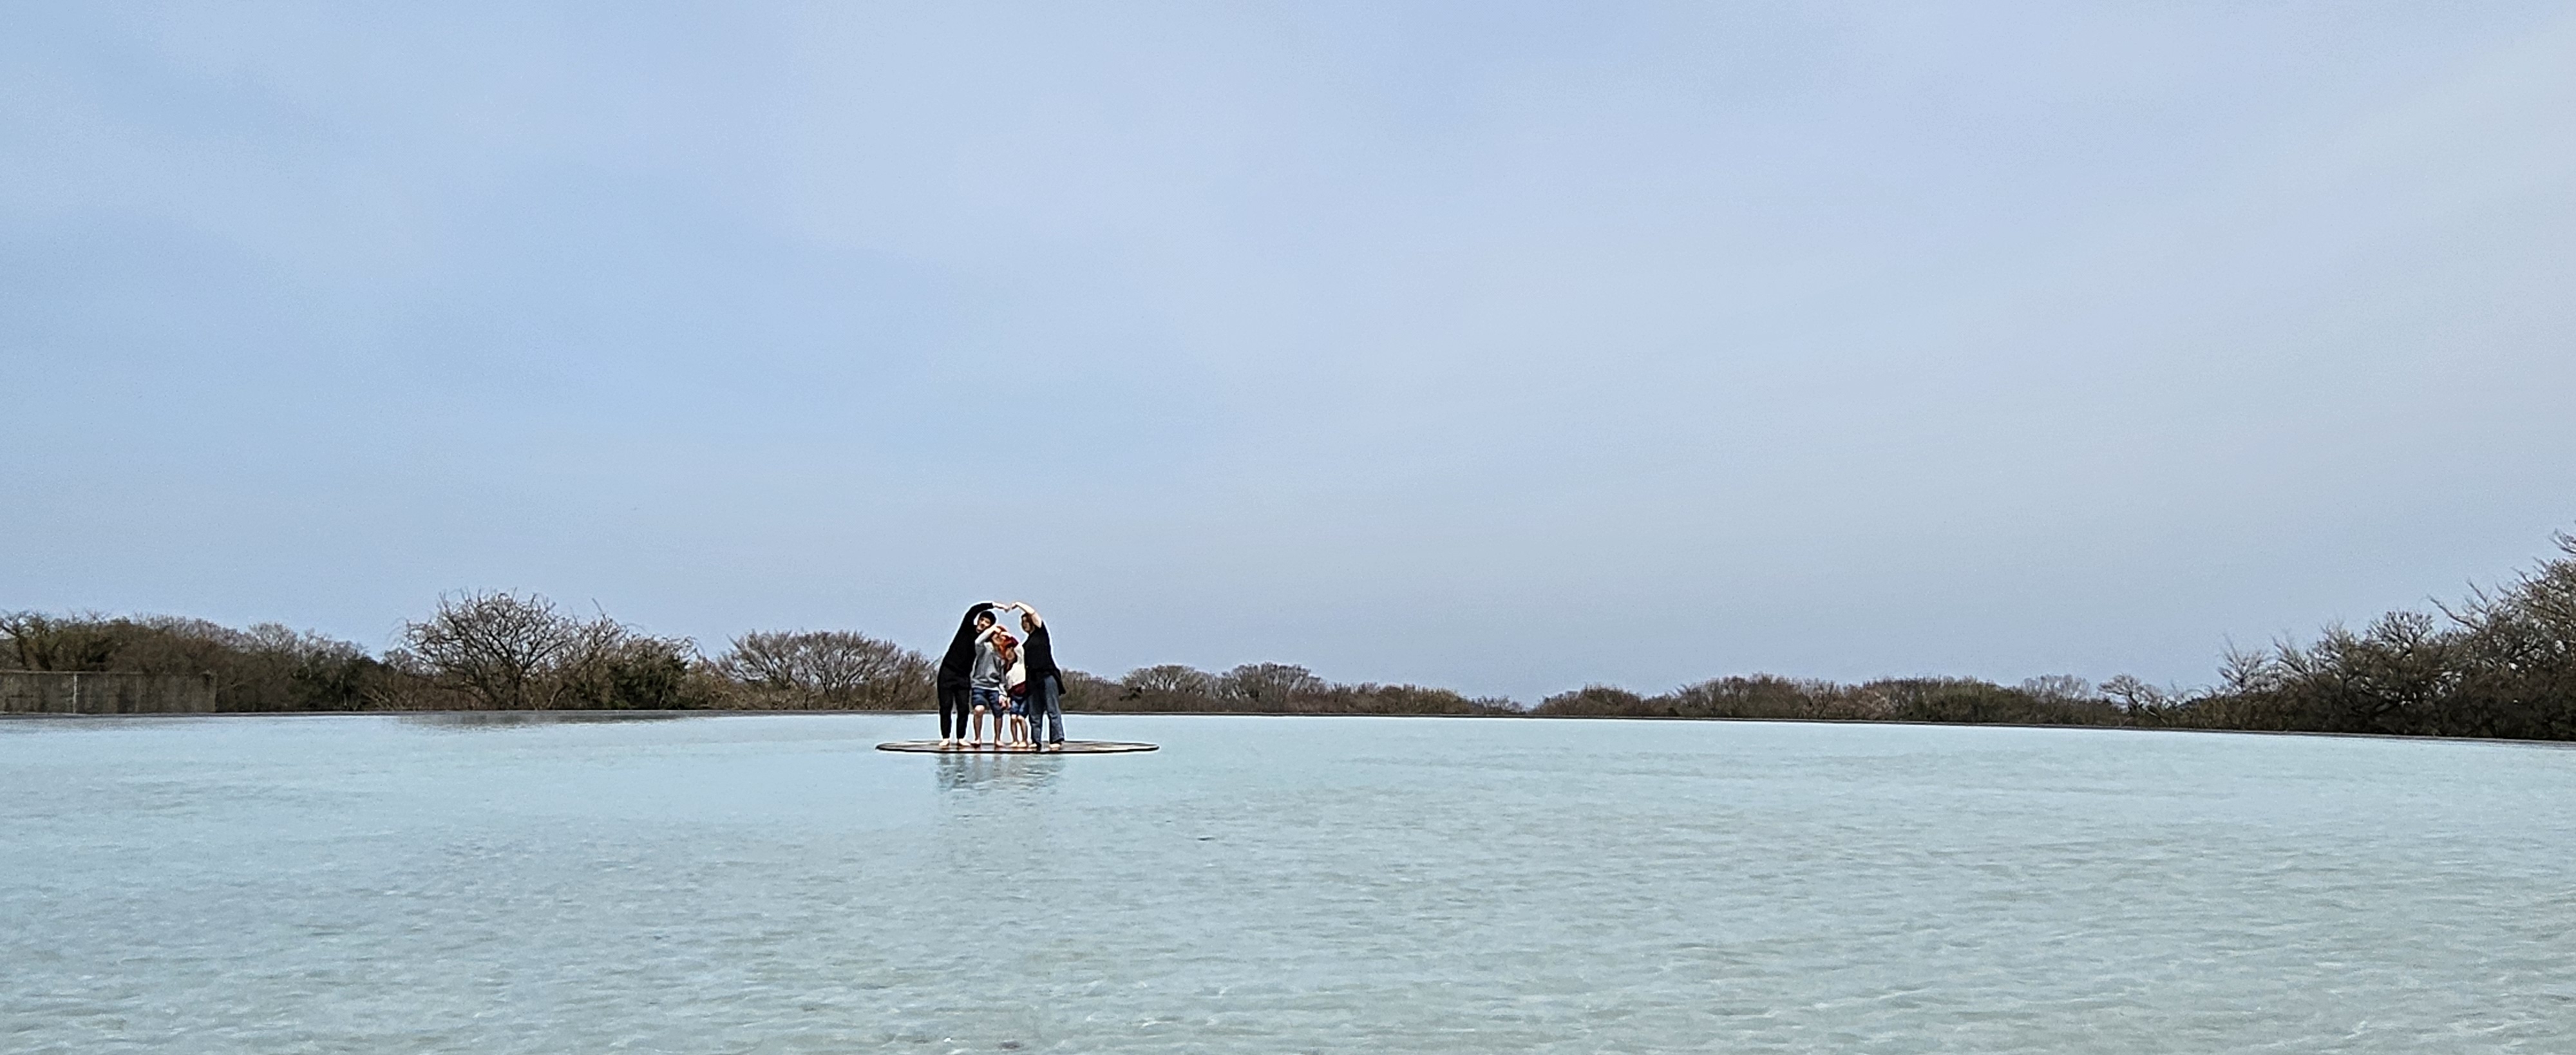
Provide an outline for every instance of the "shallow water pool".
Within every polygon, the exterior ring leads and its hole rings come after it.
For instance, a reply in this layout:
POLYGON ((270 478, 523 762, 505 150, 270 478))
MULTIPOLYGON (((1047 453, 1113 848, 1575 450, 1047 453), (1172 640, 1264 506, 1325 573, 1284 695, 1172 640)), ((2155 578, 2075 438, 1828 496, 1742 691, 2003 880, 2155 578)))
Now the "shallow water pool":
POLYGON ((0 1050, 15 1052, 1571 1052, 2576 1052, 2576 751, 2546 746, 2117 731, 1616 721, 1072 716, 1074 736, 1162 742, 1153 755, 967 758, 876 753, 875 741, 926 736, 927 716, 821 715, 512 723, 385 717, 0 721, 0 1050))

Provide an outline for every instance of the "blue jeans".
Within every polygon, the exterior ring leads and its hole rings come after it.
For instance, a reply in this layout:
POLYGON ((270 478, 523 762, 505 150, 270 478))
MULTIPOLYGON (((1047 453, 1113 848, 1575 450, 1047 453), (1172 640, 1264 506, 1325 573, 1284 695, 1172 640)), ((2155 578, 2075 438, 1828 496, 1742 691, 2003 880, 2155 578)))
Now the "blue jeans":
MULTIPOLYGON (((968 714, 972 713, 973 708, 983 708, 996 722, 995 740, 1000 741, 1003 728, 1001 723, 1008 710, 1003 691, 995 688, 974 687, 970 689, 968 714)), ((967 734, 961 722, 960 737, 967 734)))
POLYGON ((1032 741, 1040 741, 1039 728, 1041 717, 1050 726, 1052 735, 1045 741, 1060 744, 1064 742, 1063 723, 1060 705, 1061 686, 1055 675, 1047 675, 1028 688, 1027 705, 1031 727, 1030 732, 1032 741))

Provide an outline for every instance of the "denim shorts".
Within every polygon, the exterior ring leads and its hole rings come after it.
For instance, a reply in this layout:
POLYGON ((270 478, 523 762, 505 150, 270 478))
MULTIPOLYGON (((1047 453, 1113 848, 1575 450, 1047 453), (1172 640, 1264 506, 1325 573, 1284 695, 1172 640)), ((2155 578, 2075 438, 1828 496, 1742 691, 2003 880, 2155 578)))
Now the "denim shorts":
POLYGON ((1003 692, 999 689, 979 688, 970 688, 969 699, 970 708, 983 708, 989 713, 998 714, 1003 713, 1003 692))

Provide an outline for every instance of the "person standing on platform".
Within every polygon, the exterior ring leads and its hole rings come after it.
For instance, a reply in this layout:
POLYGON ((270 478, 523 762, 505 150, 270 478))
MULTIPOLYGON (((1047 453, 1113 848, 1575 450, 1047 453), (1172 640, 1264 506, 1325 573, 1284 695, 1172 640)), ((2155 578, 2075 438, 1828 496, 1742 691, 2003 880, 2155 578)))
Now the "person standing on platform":
POLYGON ((1006 687, 1014 640, 1000 626, 994 626, 979 635, 969 681, 969 703, 972 723, 968 745, 1003 746, 1006 730, 1006 687), (994 720, 993 739, 986 745, 982 731, 983 721, 988 714, 994 720))
POLYGON ((968 727, 970 677, 976 654, 979 635, 996 625, 995 603, 985 602, 974 605, 967 611, 951 644, 942 659, 935 682, 940 721, 941 747, 962 746, 968 727))
POLYGON ((1061 751, 1064 743, 1063 723, 1061 711, 1062 673, 1053 659, 1051 637, 1042 616, 1024 602, 1014 602, 1010 607, 1020 610, 1020 622, 1026 637, 1023 648, 1028 690, 1026 696, 1032 742, 1039 741, 1039 726, 1042 718, 1049 730, 1044 749, 1061 751))
POLYGON ((1036 742, 1032 735, 1027 696, 1028 688, 1024 652, 1017 641, 1004 631, 996 631, 994 637, 997 646, 1001 647, 1006 664, 1003 713, 1007 715, 1007 735, 1003 738, 1012 746, 1034 747, 1036 742))

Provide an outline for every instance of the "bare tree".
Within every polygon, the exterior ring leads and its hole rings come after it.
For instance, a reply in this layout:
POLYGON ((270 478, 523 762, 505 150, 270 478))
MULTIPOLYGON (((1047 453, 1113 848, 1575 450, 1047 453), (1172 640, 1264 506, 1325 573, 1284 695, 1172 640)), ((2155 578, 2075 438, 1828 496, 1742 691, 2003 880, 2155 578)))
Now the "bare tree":
POLYGON ((77 615, 57 618, 31 611, 0 613, 0 636, 6 636, 9 647, 6 662, 17 669, 71 671, 107 670, 125 643, 115 631, 115 624, 98 615, 77 615))
POLYGON ((525 709, 548 706, 552 701, 552 674, 585 644, 586 626, 558 612, 552 603, 540 595, 519 596, 505 591, 441 595, 437 611, 426 621, 406 624, 402 635, 406 648, 436 676, 490 709, 525 709))
POLYGON ((727 654, 717 664, 718 670, 779 702, 802 708, 898 709, 927 705, 934 667, 923 655, 879 639, 844 631, 750 633, 734 639, 727 654))
POLYGON ((602 614, 578 627, 575 646, 551 674, 552 701, 554 706, 607 709, 673 709, 706 706, 714 696, 698 675, 705 665, 692 640, 645 635, 602 614))
POLYGON ((1244 701, 1261 710, 1285 709, 1301 697, 1321 693, 1329 687, 1327 682, 1302 666, 1273 663, 1241 664, 1217 678, 1217 688, 1221 696, 1244 701))
POLYGON ((1162 664, 1131 670, 1119 680, 1124 695, 1128 699, 1146 698, 1203 697, 1214 694, 1215 678, 1203 671, 1182 664, 1162 664))
POLYGON ((2040 699, 2059 702, 2091 701, 2103 698, 2090 681, 2080 676, 2058 674, 2030 677, 2021 682, 2018 687, 2020 691, 2040 699))
MULTIPOLYGON (((2155 686, 2131 675, 2121 674, 2110 679, 2101 686, 2100 692, 2113 706, 2133 720, 2156 724, 2171 718, 2183 703, 2183 694, 2155 686)), ((2230 652, 2231 657, 2250 656, 2255 654, 2230 652)))

